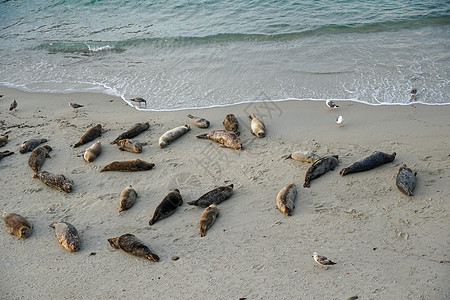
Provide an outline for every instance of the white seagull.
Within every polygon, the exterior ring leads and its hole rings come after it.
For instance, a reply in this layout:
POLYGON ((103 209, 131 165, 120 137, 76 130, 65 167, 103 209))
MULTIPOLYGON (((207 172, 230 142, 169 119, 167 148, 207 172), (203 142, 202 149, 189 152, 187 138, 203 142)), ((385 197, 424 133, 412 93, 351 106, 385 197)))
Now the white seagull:
MULTIPOLYGON (((335 263, 326 257, 324 256, 319 255, 317 252, 314 252, 313 255, 314 259, 320 266, 317 267, 322 268, 321 265, 325 266, 325 270, 329 269, 328 268, 327 265, 333 265, 337 264, 335 263)), ((315 268, 315 265, 314 266, 315 268)))
POLYGON ((342 116, 339 116, 336 120, 337 123, 339 127, 345 126, 343 125, 344 119, 342 116))
POLYGON ((327 101, 326 99, 326 104, 329 108, 330 110, 336 108, 340 107, 333 102, 333 101, 328 99, 327 101))

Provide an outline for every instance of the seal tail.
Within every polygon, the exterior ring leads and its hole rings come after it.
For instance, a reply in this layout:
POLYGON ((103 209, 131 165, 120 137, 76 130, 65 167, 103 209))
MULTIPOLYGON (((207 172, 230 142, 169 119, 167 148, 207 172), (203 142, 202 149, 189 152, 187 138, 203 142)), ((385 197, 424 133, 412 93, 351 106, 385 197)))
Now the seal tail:
POLYGON ((252 114, 251 114, 248 116, 249 120, 252 120, 255 116, 252 114))
POLYGON ((287 155, 285 155, 280 158, 286 160, 291 158, 291 154, 287 155))
POLYGON ((196 138, 203 139, 208 139, 207 134, 206 132, 205 134, 203 134, 196 136, 196 138))
POLYGON ((192 202, 187 202, 187 205, 197 205, 197 201, 190 201, 192 202))
POLYGON ((148 253, 150 254, 147 254, 147 259, 152 260, 150 261, 158 262, 160 259, 158 255, 152 253, 148 253))
POLYGON ((342 176, 343 176, 349 173, 350 172, 350 168, 342 168, 344 169, 340 170, 339 174, 342 176))
POLYGON ((76 148, 82 145, 82 144, 81 140, 80 142, 78 142, 72 147, 76 148))
POLYGON ((193 115, 189 114, 186 116, 191 119, 195 118, 194 117, 193 115))

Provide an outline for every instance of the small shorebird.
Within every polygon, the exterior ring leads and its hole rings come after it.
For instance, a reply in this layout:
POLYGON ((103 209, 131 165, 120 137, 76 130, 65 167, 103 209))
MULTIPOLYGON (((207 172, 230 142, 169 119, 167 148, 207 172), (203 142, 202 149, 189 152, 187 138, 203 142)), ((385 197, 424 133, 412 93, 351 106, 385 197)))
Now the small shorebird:
MULTIPOLYGON (((313 255, 315 261, 319 264, 318 267, 321 268, 323 268, 320 266, 325 266, 325 270, 329 269, 328 268, 327 266, 329 265, 333 265, 337 264, 335 263, 326 257, 324 256, 319 255, 317 252, 314 252, 313 255)), ((316 267, 316 265, 313 266, 316 267)))
POLYGON ((17 103, 15 99, 14 99, 10 106, 9 110, 12 111, 12 110, 16 110, 17 106, 17 103))
POLYGON ((328 99, 327 101, 326 99, 326 104, 329 108, 329 110, 331 110, 335 108, 336 108, 340 107, 333 102, 333 101, 328 99))
POLYGON ((146 100, 140 97, 136 97, 138 98, 134 98, 129 101, 131 101, 139 103, 139 107, 141 104, 142 103, 144 103, 146 107, 147 105, 146 100))
POLYGON ((416 98, 417 93, 417 89, 416 88, 412 88, 410 91, 411 96, 411 100, 415 100, 416 98))
POLYGON ((69 102, 69 104, 68 102, 69 106, 71 106, 74 110, 76 113, 78 110, 78 108, 82 107, 85 105, 76 104, 78 103, 73 103, 69 102))
POLYGON ((341 116, 339 116, 336 120, 337 123, 339 127, 340 127, 344 126, 343 121, 344 123, 344 118, 341 116))

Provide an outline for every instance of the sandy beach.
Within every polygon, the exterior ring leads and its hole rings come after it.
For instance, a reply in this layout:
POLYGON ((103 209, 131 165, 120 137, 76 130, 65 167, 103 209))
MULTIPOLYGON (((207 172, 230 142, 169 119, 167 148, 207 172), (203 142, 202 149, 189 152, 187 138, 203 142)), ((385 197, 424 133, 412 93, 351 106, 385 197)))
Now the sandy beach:
POLYGON ((329 111, 324 102, 304 101, 264 102, 206 109, 165 112, 139 111, 114 96, 90 93, 59 94, 29 93, 0 86, 0 135, 9 135, 9 143, 0 149, 16 152, 0 161, 0 212, 17 212, 33 224, 33 233, 25 240, 9 234, 3 223, 0 232, 0 299, 347 299, 356 295, 360 299, 450 299, 449 217, 450 204, 450 106, 409 105, 405 106, 373 106, 352 102, 340 102, 337 110, 329 111), (53 149, 41 169, 54 173, 62 173, 74 181, 74 190, 67 194, 51 188, 31 177, 34 173, 27 164, 30 153, 20 154, 18 150, 23 141, 37 137, 46 138, 53 149), (200 237, 198 222, 203 209, 185 204, 215 188, 233 183, 233 196, 219 205, 220 215, 205 237, 200 237), (297 150, 315 151, 319 156, 340 155, 338 168, 312 181, 310 188, 303 188, 305 174, 310 164, 280 158, 297 150), (222 121, 227 113, 234 113, 239 121, 244 150, 240 151, 223 148, 213 141, 197 139, 196 135, 223 128, 222 121), (127 233, 134 234, 159 255, 160 261, 155 263, 112 248, 106 240, 127 233), (397 154, 395 160, 370 171, 340 177, 339 170, 375 151, 397 154), (151 128, 134 139, 146 144, 140 154, 122 151, 109 143, 136 122, 149 122, 151 128), (54 221, 66 221, 75 226, 80 234, 82 248, 77 252, 67 252, 57 241, 54 229, 48 226, 54 221), (180 190, 184 203, 174 214, 150 226, 148 222, 158 204, 174 187, 180 190), (98 172, 109 162, 138 158, 156 164, 152 170, 141 172, 98 172), (395 177, 403 163, 418 173, 415 196, 407 197, 396 188, 395 177), (276 196, 283 187, 294 182, 297 188, 296 206, 291 217, 283 215, 275 206, 276 196), (192 126, 190 131, 163 149, 158 146, 158 138, 168 130, 186 124, 192 126), (119 195, 130 184, 136 189, 138 196, 134 206, 119 214, 119 195), (87 129, 99 123, 105 130, 100 138, 77 148, 72 147, 87 129), (266 138, 257 138, 250 133, 249 113, 259 116, 267 126, 266 138), (98 140, 103 144, 103 151, 94 162, 88 163, 81 158, 84 150, 98 140), (313 252, 325 255, 337 263, 326 270, 314 267, 313 252), (197 128, 185 115, 189 114, 206 118, 212 123, 209 129, 197 128), (67 105, 69 101, 85 105, 76 112, 67 105), (338 128, 335 118, 341 114, 344 118, 344 127, 338 128), (14 98, 18 103, 17 112, 7 110, 14 98))

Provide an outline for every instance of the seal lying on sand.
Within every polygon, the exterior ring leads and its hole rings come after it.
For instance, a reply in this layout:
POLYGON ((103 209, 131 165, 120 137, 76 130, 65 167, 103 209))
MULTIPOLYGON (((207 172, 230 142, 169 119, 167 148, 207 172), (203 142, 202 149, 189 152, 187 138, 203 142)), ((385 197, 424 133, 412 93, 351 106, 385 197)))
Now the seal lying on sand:
POLYGON ((0 152, 0 160, 7 156, 14 154, 15 153, 7 150, 5 151, 0 152))
POLYGON ((121 249, 126 252, 130 254, 148 259, 155 262, 159 262, 159 256, 153 253, 150 248, 132 234, 126 234, 113 238, 109 238, 108 241, 111 246, 116 249, 121 249))
POLYGON ((240 139, 234 132, 225 130, 215 130, 208 133, 196 136, 197 138, 202 139, 209 139, 214 141, 220 143, 222 147, 225 147, 237 150, 241 150, 244 148, 240 139))
POLYGON ((48 141, 47 139, 29 139, 31 140, 24 141, 21 145, 19 151, 22 154, 24 154, 35 149, 39 144, 44 143, 48 141))
POLYGON ((396 153, 389 154, 377 151, 369 156, 357 161, 348 167, 344 168, 340 171, 340 175, 343 176, 347 174, 366 171, 377 167, 384 164, 391 162, 395 159, 396 153))
POLYGON ((73 147, 75 148, 92 141, 96 139, 97 137, 101 136, 102 132, 102 128, 101 124, 97 124, 97 125, 90 128, 84 133, 80 139, 80 141, 76 143, 73 147))
POLYGON ((32 225, 22 216, 18 214, 5 212, 1 215, 7 228, 9 234, 17 236, 20 238, 24 238, 24 239, 31 235, 32 231, 32 225))
POLYGON ((51 158, 49 154, 49 152, 53 150, 50 146, 46 145, 34 149, 30 155, 28 162, 29 166, 31 167, 34 172, 39 172, 41 167, 43 164, 46 158, 51 158))
POLYGON ((0 139, 0 147, 1 147, 5 146, 8 142, 8 135, 3 135, 5 136, 1 136, 0 139))
POLYGON ((193 205, 206 208, 207 207, 212 204, 219 204, 224 201, 230 198, 233 192, 234 185, 232 184, 231 184, 227 186, 222 186, 214 189, 201 196, 201 197, 196 200, 191 202, 187 202, 188 205, 193 205))
POLYGON ((294 202, 297 194, 297 192, 296 188, 294 184, 288 184, 288 185, 281 189, 277 196, 276 203, 277 208, 283 213, 287 215, 287 216, 291 216, 292 212, 295 207, 295 206, 294 202))
POLYGON ((305 181, 303 187, 305 187, 309 188, 310 186, 310 181, 319 177, 325 173, 331 170, 331 171, 335 169, 339 162, 338 161, 338 155, 334 155, 332 156, 324 157, 314 162, 308 169, 305 176, 305 181))
POLYGON ((73 181, 69 179, 62 174, 53 174, 46 171, 34 173, 33 178, 37 178, 45 184, 49 186, 60 190, 68 193, 72 191, 73 187, 73 181))
POLYGON ((255 114, 250 114, 248 118, 251 120, 251 133, 260 138, 264 137, 265 135, 265 124, 260 120, 253 115, 255 114))
POLYGON ((198 117, 196 117, 190 114, 188 114, 187 117, 193 120, 195 126, 196 126, 200 128, 208 128, 210 126, 210 122, 204 118, 198 117))
POLYGON ((81 244, 79 236, 76 228, 72 225, 66 222, 52 222, 50 226, 54 228, 56 236, 60 244, 67 250, 71 252, 75 252, 79 250, 81 244))
POLYGON ((226 130, 231 131, 235 133, 239 136, 240 134, 239 129, 238 131, 239 124, 237 119, 234 114, 227 114, 224 119, 223 124, 226 130))
POLYGON ((116 142, 119 148, 119 150, 124 151, 126 151, 134 153, 141 153, 142 151, 142 144, 139 142, 132 139, 123 139, 116 142))
POLYGON ((115 144, 116 143, 120 140, 126 139, 130 139, 149 129, 150 126, 148 122, 144 123, 136 123, 130 128, 126 131, 118 136, 115 140, 111 142, 111 144, 115 144))
POLYGON ((155 165, 152 163, 146 162, 139 159, 133 159, 135 160, 123 161, 115 161, 107 165, 100 170, 100 172, 109 171, 144 171, 152 169, 155 165))
POLYGON ((133 206, 136 201, 137 195, 137 193, 135 189, 133 189, 131 185, 130 186, 125 188, 122 192, 120 196, 120 207, 119 212, 121 212, 125 210, 127 210, 133 206))
POLYGON ((409 196, 414 196, 413 192, 415 188, 416 184, 416 177, 417 173, 413 171, 404 164, 402 167, 400 167, 399 171, 396 178, 396 184, 399 190, 403 193, 409 196))
POLYGON ((203 212, 200 218, 199 224, 200 226, 200 233, 201 237, 207 236, 206 235, 206 233, 209 228, 213 225, 215 221, 217 216, 219 215, 219 211, 216 204, 212 204, 206 208, 203 212))
POLYGON ((84 160, 88 162, 93 162, 97 156, 101 153, 102 149, 102 146, 100 142, 98 141, 85 150, 85 152, 83 156, 84 160))
POLYGON ((180 137, 190 130, 190 129, 189 125, 185 124, 187 125, 180 126, 170 130, 164 133, 159 139, 159 146, 162 148, 166 147, 168 144, 180 137))
POLYGON ((294 152, 293 153, 282 157, 284 159, 293 159, 297 161, 303 162, 312 163, 321 158, 320 156, 310 151, 301 151, 303 150, 294 152))
POLYGON ((178 189, 174 189, 167 195, 165 197, 162 201, 157 207, 152 218, 149 222, 150 226, 154 224, 155 222, 159 220, 167 217, 174 213, 178 206, 181 206, 183 203, 182 197, 179 190, 178 189))

